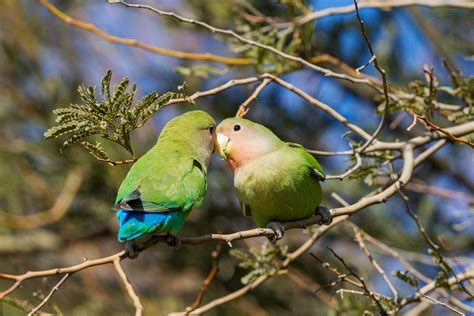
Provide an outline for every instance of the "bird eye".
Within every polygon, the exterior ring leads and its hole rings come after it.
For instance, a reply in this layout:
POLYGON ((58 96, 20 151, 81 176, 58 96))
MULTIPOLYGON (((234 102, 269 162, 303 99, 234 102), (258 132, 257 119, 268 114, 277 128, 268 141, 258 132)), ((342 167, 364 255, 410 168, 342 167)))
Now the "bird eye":
POLYGON ((233 130, 236 131, 237 131, 241 130, 241 126, 237 124, 233 126, 233 130))
POLYGON ((209 129, 210 134, 213 134, 214 128, 214 126, 210 126, 209 129))

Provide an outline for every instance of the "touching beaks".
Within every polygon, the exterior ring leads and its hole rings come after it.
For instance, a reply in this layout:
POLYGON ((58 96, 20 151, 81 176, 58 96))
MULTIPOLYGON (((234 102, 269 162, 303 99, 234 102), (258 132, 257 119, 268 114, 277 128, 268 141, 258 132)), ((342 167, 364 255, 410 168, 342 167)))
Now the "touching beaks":
POLYGON ((224 158, 226 158, 226 152, 227 146, 229 142, 230 138, 225 135, 221 133, 217 133, 217 136, 215 144, 215 150, 218 154, 224 158))

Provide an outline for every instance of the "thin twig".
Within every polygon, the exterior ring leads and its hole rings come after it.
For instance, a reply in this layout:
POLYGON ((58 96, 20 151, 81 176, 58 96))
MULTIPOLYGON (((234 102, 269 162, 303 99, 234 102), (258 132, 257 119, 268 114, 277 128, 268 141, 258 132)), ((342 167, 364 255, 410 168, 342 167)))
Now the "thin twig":
POLYGON ((118 257, 113 260, 113 264, 115 269, 121 280, 129 296, 132 300, 136 310, 135 312, 135 316, 141 316, 143 312, 143 307, 138 296, 135 292, 129 280, 128 279, 126 274, 120 264, 121 259, 118 257))
POLYGON ((206 53, 202 54, 198 53, 192 53, 163 48, 144 43, 134 39, 124 38, 111 35, 98 28, 93 24, 84 22, 80 20, 75 19, 61 11, 56 7, 46 0, 38 0, 39 3, 49 11, 66 23, 78 28, 88 31, 110 42, 140 48, 150 52, 172 57, 183 59, 210 61, 228 65, 248 65, 252 63, 251 59, 243 58, 224 57, 206 53))
POLYGON ((373 62, 374 66, 381 76, 382 82, 383 93, 385 101, 382 117, 377 128, 370 138, 358 149, 359 153, 363 153, 365 149, 369 147, 371 143, 375 141, 375 140, 382 130, 384 128, 388 113, 390 101, 388 90, 388 87, 385 70, 379 65, 377 57, 368 37, 365 31, 364 23, 359 14, 359 10, 357 0, 353 0, 357 19, 360 25, 361 33, 364 39, 371 54, 371 57, 367 64, 363 66, 356 69, 356 72, 358 72, 369 64, 373 62))
POLYGON ((260 84, 254 91, 251 96, 247 99, 240 105, 238 110, 236 114, 236 117, 244 117, 248 112, 250 103, 255 100, 264 88, 271 82, 271 78, 265 78, 260 84))
POLYGON ((432 122, 426 117, 422 115, 415 114, 414 112, 410 111, 407 112, 416 119, 416 118, 423 121, 423 122, 431 128, 447 136, 451 141, 456 142, 462 143, 474 148, 474 143, 473 143, 466 139, 460 138, 455 136, 445 129, 442 128, 432 122))
POLYGON ((330 295, 316 284, 308 277, 303 274, 294 268, 288 266, 286 275, 287 275, 289 279, 302 288, 313 294, 315 296, 325 304, 337 310, 339 309, 339 305, 337 301, 333 300, 330 295))
POLYGON ((315 155, 324 156, 350 156, 354 154, 355 153, 351 150, 345 151, 332 152, 334 151, 321 151, 317 150, 305 149, 307 152, 315 155))
MULTIPOLYGON (((385 10, 389 8, 402 7, 414 6, 437 7, 450 7, 470 9, 474 9, 474 4, 472 1, 454 0, 386 0, 382 1, 369 1, 359 4, 359 8, 360 10, 364 9, 377 8, 385 10)), ((294 22, 299 25, 305 24, 314 20, 329 16, 335 15, 352 13, 355 9, 353 5, 346 5, 348 6, 333 7, 322 10, 312 12, 300 17, 295 18, 294 22)))
POLYGON ((54 293, 58 291, 60 286, 63 284, 70 275, 69 273, 66 273, 60 280, 50 291, 46 297, 45 297, 41 303, 31 310, 28 314, 28 316, 31 316, 38 312, 50 299, 54 294, 54 293))
POLYGON ((336 280, 332 280, 326 287, 331 286, 333 286, 340 282, 344 282, 349 283, 349 284, 358 288, 362 288, 363 290, 363 285, 358 280, 354 280, 348 277, 355 277, 350 274, 344 273, 339 272, 336 267, 331 266, 329 262, 324 262, 320 259, 314 253, 310 253, 310 254, 315 260, 319 262, 322 267, 336 274, 336 280))
POLYGON ((362 160, 360 155, 359 152, 354 152, 354 156, 356 160, 356 162, 352 167, 342 174, 338 175, 327 175, 325 178, 325 180, 331 180, 335 179, 342 180, 344 179, 359 169, 362 165, 362 160))
POLYGON ((449 305, 438 300, 425 294, 421 293, 420 294, 421 296, 426 299, 434 303, 434 304, 443 306, 456 313, 456 314, 464 316, 466 314, 462 312, 449 305))
MULTIPOLYGON (((403 307, 413 302, 419 301, 422 296, 428 294, 436 289, 440 286, 438 280, 433 280, 418 290, 415 294, 410 297, 401 300, 399 307, 403 307)), ((455 284, 459 284, 461 282, 474 279, 474 270, 471 266, 471 268, 465 272, 460 273, 455 276, 451 277, 447 280, 447 286, 451 286, 455 284)))
POLYGON ((358 135, 362 138, 367 140, 371 136, 361 128, 354 124, 349 122, 345 117, 335 110, 330 106, 312 97, 307 93, 286 81, 278 77, 271 74, 264 74, 260 77, 265 78, 271 78, 275 82, 281 86, 285 88, 299 96, 308 102, 313 106, 321 110, 331 116, 353 132, 358 135))
POLYGON ((135 158, 136 159, 118 160, 104 159, 93 155, 96 160, 99 161, 104 162, 112 166, 120 165, 129 164, 136 162, 138 160, 135 158))
POLYGON ((326 76, 346 80, 355 83, 364 83, 379 91, 379 88, 372 83, 369 79, 353 77, 345 74, 337 73, 325 68, 313 64, 303 58, 291 55, 279 50, 273 46, 254 41, 236 33, 235 31, 226 29, 218 28, 201 21, 187 18, 180 15, 174 12, 163 11, 152 6, 143 4, 133 4, 120 0, 112 0, 108 2, 121 4, 127 7, 139 8, 148 10, 154 12, 160 16, 164 16, 172 18, 180 22, 196 25, 204 28, 215 34, 220 34, 229 36, 243 43, 269 51, 285 59, 297 62, 309 68, 319 72, 326 76))
POLYGON ((186 308, 186 315, 189 315, 189 313, 198 308, 201 304, 205 294, 208 288, 216 276, 219 271, 219 256, 221 249, 221 245, 217 244, 211 255, 212 266, 210 271, 208 275, 203 282, 203 283, 197 297, 192 305, 186 308))
MULTIPOLYGON (((408 201, 408 197, 400 190, 398 193, 402 199, 405 206, 406 211, 415 222, 418 228, 418 229, 429 246, 434 252, 438 254, 440 262, 440 266, 441 265, 451 273, 457 281, 457 276, 455 272, 450 265, 446 261, 443 257, 440 252, 440 247, 431 239, 426 231, 420 222, 417 215, 411 210, 410 205, 408 201)), ((474 296, 464 285, 462 281, 458 281, 459 286, 463 289, 464 292, 468 294, 472 299, 474 296)))
MULTIPOLYGON (((405 186, 405 190, 414 192, 434 195, 443 199, 458 199, 463 200, 469 203, 474 203, 474 195, 470 194, 466 192, 452 190, 429 185, 421 182, 410 182, 405 186)), ((377 178, 373 183, 380 185, 385 185, 388 183, 388 179, 384 178, 377 178)))
POLYGON ((371 297, 378 307, 379 310, 382 315, 386 315, 388 313, 387 312, 380 302, 380 297, 381 295, 370 290, 366 284, 363 278, 356 274, 354 270, 348 266, 344 259, 337 254, 334 250, 328 247, 328 248, 333 255, 341 262, 348 272, 358 280, 361 284, 363 288, 365 293, 370 297, 371 297))
POLYGON ((354 232, 355 234, 355 238, 359 245, 359 246, 369 259, 371 263, 377 271, 382 277, 394 296, 394 301, 398 301, 398 293, 388 277, 387 276, 385 272, 378 263, 373 257, 366 246, 364 240, 364 233, 359 229, 355 227, 353 227, 354 232))
MULTIPOLYGON (((218 299, 216 299, 201 307, 193 311, 190 315, 199 315, 212 309, 228 302, 236 299, 244 295, 259 286, 272 276, 266 275, 262 275, 255 280, 251 283, 243 287, 238 290, 231 293, 218 299)), ((287 257, 280 266, 280 270, 287 268, 290 264, 292 262, 307 251, 320 237, 332 228, 337 225, 344 221, 347 217, 345 215, 334 220, 330 225, 326 226, 322 226, 317 229, 308 240, 293 252, 287 255, 287 257)))

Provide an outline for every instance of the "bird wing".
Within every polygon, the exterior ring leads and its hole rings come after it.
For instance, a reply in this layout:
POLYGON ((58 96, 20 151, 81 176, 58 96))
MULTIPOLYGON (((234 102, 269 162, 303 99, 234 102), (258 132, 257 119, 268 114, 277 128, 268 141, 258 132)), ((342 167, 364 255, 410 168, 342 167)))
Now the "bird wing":
POLYGON ((325 175, 318 161, 312 155, 308 153, 302 145, 295 143, 287 143, 288 146, 294 150, 298 151, 303 157, 306 163, 306 166, 311 169, 311 174, 314 176, 317 181, 324 181, 325 179, 325 175))
POLYGON ((129 173, 120 187, 115 206, 116 210, 144 212, 163 212, 179 210, 186 211, 201 205, 207 188, 206 173, 205 167, 195 159, 191 158, 178 158, 176 159, 168 159, 169 163, 155 163, 155 167, 146 167, 150 164, 142 163, 135 166, 129 173))

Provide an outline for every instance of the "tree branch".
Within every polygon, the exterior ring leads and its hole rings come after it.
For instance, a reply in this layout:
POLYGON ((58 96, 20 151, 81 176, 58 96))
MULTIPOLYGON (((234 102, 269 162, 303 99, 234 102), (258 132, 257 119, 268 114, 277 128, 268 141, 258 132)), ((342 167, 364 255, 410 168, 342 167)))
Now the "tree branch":
POLYGON ((195 301, 192 305, 186 308, 186 310, 185 314, 187 315, 191 312, 198 308, 201 304, 205 294, 208 288, 216 276, 219 271, 219 255, 221 250, 221 246, 220 245, 216 245, 216 247, 213 251, 211 255, 212 265, 212 267, 207 277, 206 277, 195 301))
MULTIPOLYGON (((419 301, 423 295, 427 295, 439 287, 435 279, 421 288, 415 294, 408 298, 403 299, 400 303, 400 307, 403 307, 413 302, 419 301)), ((449 278, 447 282, 449 286, 468 280, 474 279, 474 269, 471 268, 465 272, 463 272, 449 278)))
POLYGON ((69 273, 66 273, 60 280, 51 290, 48 294, 38 306, 37 306, 28 313, 28 316, 32 316, 40 310, 49 300, 54 294, 54 293, 58 291, 60 286, 63 284, 70 275, 69 273))
POLYGON ((117 3, 128 7, 145 9, 153 12, 161 16, 171 17, 179 22, 196 25, 206 29, 214 33, 220 34, 231 37, 243 43, 269 51, 285 59, 297 62, 307 67, 323 74, 326 76, 346 80, 355 83, 362 83, 367 84, 378 91, 380 90, 368 79, 353 77, 345 74, 337 73, 325 68, 313 64, 303 58, 291 55, 279 50, 272 46, 263 44, 252 40, 238 34, 234 31, 215 27, 204 22, 184 17, 173 12, 169 12, 161 10, 149 5, 141 4, 131 4, 121 0, 109 0, 110 3, 117 3))
MULTIPOLYGON (((370 1, 361 3, 358 8, 362 9, 377 8, 385 10, 389 8, 413 6, 438 7, 449 7, 469 9, 474 9, 474 4, 472 1, 454 0, 387 0, 383 1, 370 1)), ((302 25, 317 19, 329 16, 335 15, 352 13, 355 9, 353 5, 346 5, 348 6, 334 7, 312 12, 303 16, 299 17, 294 20, 295 24, 302 25)))
POLYGON ((271 78, 265 78, 261 83, 254 91, 251 96, 247 99, 240 105, 238 110, 236 114, 236 117, 243 117, 247 114, 249 110, 249 106, 251 102, 257 99, 257 97, 265 87, 266 86, 271 82, 271 78))
POLYGON ((143 308, 141 304, 140 300, 138 296, 135 292, 123 269, 120 264, 121 257, 118 257, 113 260, 113 264, 115 269, 121 280, 129 296, 132 300, 136 310, 135 315, 136 316, 141 316, 143 311, 143 308))
POLYGON ((124 38, 111 35, 98 28, 94 25, 71 17, 61 11, 46 0, 37 0, 40 4, 53 14, 66 23, 78 28, 88 31, 110 42, 135 47, 154 53, 177 58, 183 59, 207 61, 215 62, 228 65, 247 65, 251 64, 251 60, 246 58, 240 58, 224 57, 206 53, 202 54, 198 53, 192 53, 163 48, 144 43, 134 39, 124 38))

